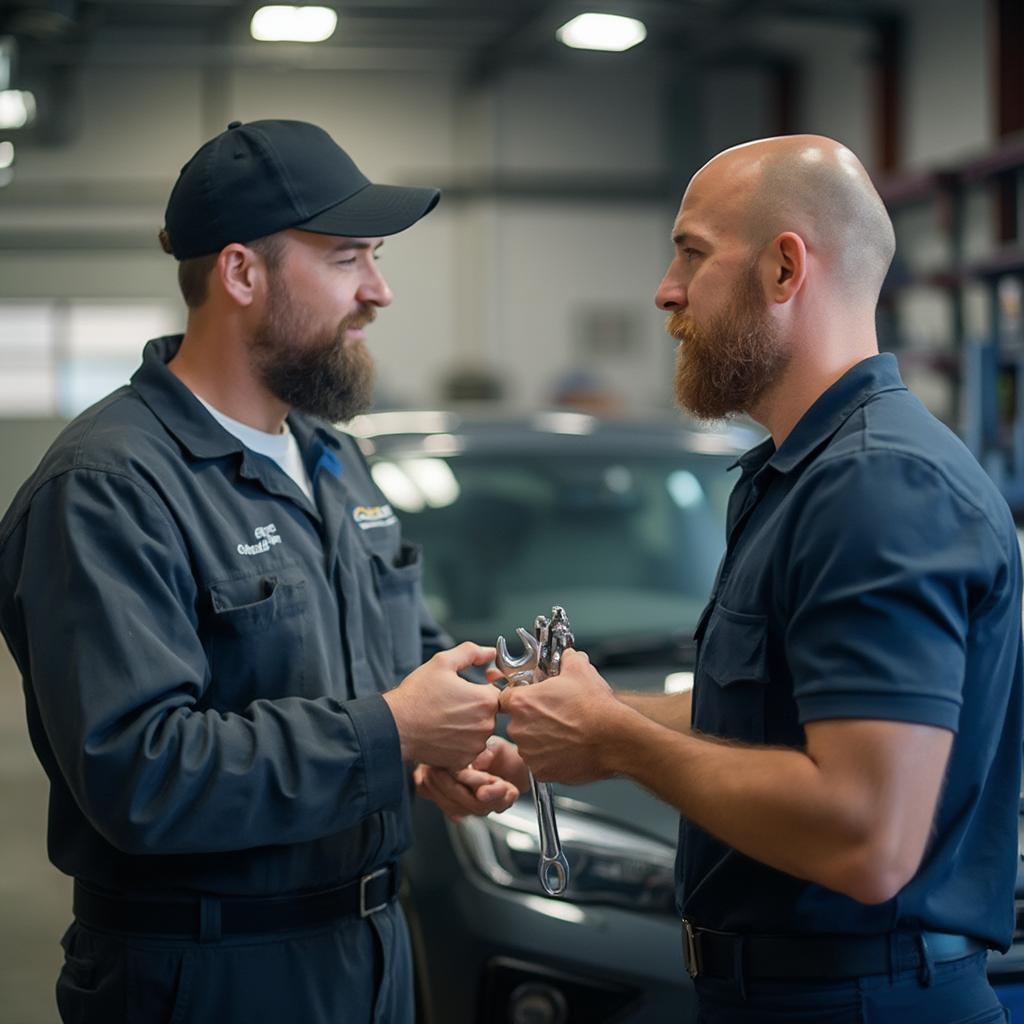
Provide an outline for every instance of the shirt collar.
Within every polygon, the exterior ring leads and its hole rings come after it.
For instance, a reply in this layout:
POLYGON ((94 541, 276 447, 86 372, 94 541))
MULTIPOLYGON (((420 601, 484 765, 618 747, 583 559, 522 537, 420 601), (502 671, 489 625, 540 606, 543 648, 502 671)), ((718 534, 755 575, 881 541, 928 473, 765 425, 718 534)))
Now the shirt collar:
POLYGON ((883 353, 867 358, 856 364, 819 396, 797 423, 777 450, 771 436, 742 455, 730 468, 741 467, 744 476, 752 475, 767 464, 780 473, 789 473, 830 438, 854 412, 874 396, 883 392, 907 389, 899 373, 896 357, 891 353, 883 353))
MULTIPOLYGON (((131 384, 168 431, 196 458, 215 458, 237 453, 245 456, 245 450, 240 440, 222 427, 204 408, 183 382, 168 369, 167 363, 176 353, 183 339, 181 334, 155 338, 146 344, 141 365, 131 379, 131 384)), ((306 451, 314 438, 332 449, 340 449, 340 442, 326 426, 315 418, 293 411, 287 418, 301 448, 306 451)))
POLYGON ((832 436, 853 413, 875 396, 884 392, 907 389, 900 376, 895 354, 882 353, 863 360, 852 367, 822 394, 803 415, 768 462, 780 473, 787 473, 796 467, 832 436))

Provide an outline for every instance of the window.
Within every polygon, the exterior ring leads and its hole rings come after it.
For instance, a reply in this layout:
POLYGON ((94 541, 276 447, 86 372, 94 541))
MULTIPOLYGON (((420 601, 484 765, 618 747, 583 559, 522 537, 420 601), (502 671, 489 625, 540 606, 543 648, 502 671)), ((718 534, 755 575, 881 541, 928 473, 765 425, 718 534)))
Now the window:
POLYGON ((144 343, 151 338, 182 330, 180 310, 165 302, 101 302, 81 299, 26 303, 0 302, 0 417, 71 417, 127 381, 139 364, 144 343))

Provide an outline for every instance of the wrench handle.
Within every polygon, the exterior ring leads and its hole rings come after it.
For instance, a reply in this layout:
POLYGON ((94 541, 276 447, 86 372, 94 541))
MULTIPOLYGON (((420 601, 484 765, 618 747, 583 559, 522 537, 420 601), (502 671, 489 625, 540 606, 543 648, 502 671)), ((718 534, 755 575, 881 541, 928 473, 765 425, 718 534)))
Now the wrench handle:
POLYGON ((567 886, 569 877, 569 864, 563 852, 558 834, 555 816, 552 786, 548 783, 538 783, 530 771, 529 777, 537 814, 540 843, 540 857, 538 867, 538 875, 545 892, 552 896, 564 894, 567 886))

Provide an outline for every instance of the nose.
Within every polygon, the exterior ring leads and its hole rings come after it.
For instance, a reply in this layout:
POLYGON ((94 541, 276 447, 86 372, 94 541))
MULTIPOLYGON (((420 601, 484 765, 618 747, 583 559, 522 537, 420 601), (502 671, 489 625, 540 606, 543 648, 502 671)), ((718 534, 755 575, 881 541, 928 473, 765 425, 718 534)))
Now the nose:
POLYGON ((673 312, 683 308, 687 305, 686 294, 686 289, 679 276, 675 271, 675 261, 666 272, 656 291, 655 297, 656 307, 665 312, 673 312))
POLYGON ((375 263, 371 262, 368 266, 356 296, 361 301, 379 307, 389 306, 393 300, 393 294, 389 286, 375 263))

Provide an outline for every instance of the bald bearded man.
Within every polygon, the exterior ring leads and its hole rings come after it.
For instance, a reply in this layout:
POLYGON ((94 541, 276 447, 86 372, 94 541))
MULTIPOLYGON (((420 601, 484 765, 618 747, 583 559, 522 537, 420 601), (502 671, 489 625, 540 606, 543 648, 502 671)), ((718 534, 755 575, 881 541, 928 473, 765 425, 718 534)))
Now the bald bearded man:
POLYGON ((905 389, 893 355, 877 353, 874 308, 895 247, 892 225, 865 171, 852 152, 827 137, 796 136, 757 141, 719 154, 691 180, 672 231, 675 254, 655 298, 679 347, 675 387, 681 406, 706 419, 747 412, 772 435, 742 457, 729 509, 726 553, 695 636, 699 648, 693 693, 663 697, 615 694, 582 653, 567 652, 557 679, 502 693, 511 738, 539 778, 572 783, 619 775, 631 777, 682 812, 677 877, 686 958, 704 1022, 985 1022, 1005 1019, 985 976, 986 948, 1007 949, 1012 933, 1022 732, 1021 566, 1013 522, 1003 499, 962 444, 905 389))

